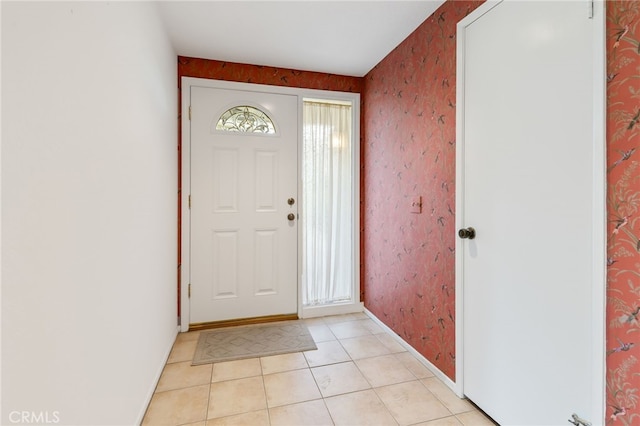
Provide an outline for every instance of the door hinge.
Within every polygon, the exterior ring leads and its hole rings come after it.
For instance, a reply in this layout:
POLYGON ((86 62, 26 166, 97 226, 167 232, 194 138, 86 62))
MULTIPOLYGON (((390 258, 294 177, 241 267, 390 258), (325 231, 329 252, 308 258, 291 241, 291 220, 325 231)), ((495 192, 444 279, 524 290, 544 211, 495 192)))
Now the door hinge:
POLYGON ((188 208, 191 209, 191 195, 189 195, 188 198, 188 208))
POLYGON ((588 0, 588 17, 589 19, 593 19, 594 15, 594 1, 592 0, 588 0))
POLYGON ((188 114, 189 120, 191 120, 192 109, 190 105, 189 107, 188 114))
POLYGON ((189 282, 188 287, 188 298, 192 297, 191 296, 191 285, 189 282))

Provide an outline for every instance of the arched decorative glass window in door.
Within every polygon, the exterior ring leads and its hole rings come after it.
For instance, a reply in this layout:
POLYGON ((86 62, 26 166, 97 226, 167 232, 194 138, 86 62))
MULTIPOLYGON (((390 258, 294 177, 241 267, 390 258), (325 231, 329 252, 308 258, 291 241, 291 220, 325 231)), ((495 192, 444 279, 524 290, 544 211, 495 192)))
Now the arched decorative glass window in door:
POLYGON ((241 105, 230 108, 222 113, 216 124, 215 129, 219 131, 240 132, 249 133, 272 134, 276 134, 276 128, 271 118, 263 111, 255 107, 247 105, 241 105))

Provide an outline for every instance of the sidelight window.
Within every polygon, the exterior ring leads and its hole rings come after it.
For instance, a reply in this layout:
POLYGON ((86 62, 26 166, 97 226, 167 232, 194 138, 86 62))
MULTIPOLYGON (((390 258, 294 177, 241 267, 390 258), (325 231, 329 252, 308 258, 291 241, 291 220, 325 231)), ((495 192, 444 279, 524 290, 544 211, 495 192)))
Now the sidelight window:
POLYGON ((354 253, 354 204, 353 119, 352 104, 305 100, 303 107, 303 152, 302 167, 304 220, 303 225, 303 302, 304 306, 319 306, 353 301, 355 260, 354 253))

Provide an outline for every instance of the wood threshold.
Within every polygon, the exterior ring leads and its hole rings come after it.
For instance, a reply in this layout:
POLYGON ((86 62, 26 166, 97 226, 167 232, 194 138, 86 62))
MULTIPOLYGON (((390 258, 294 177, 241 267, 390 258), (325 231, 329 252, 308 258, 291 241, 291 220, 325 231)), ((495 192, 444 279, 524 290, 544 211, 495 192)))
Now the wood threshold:
POLYGON ((294 320, 299 319, 297 313, 294 314, 282 314, 258 317, 244 318, 209 322, 195 323, 189 325, 189 331, 195 331, 227 327, 247 325, 294 320))

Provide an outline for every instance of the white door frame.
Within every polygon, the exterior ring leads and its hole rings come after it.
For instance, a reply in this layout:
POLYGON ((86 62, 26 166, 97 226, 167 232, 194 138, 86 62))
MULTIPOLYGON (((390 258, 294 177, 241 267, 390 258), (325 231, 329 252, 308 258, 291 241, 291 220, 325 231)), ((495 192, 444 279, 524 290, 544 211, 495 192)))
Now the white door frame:
MULTIPOLYGON (((294 95, 298 97, 298 126, 299 136, 298 140, 302 140, 302 115, 303 99, 310 98, 351 102, 353 106, 352 110, 354 127, 353 140, 354 144, 353 159, 353 181, 355 182, 353 190, 353 206, 354 210, 353 239, 355 246, 354 261, 353 302, 324 308, 303 309, 300 272, 298 276, 298 316, 301 318, 322 315, 356 312, 364 310, 360 301, 360 236, 359 232, 360 214, 360 124, 360 93, 329 91, 235 82, 189 77, 181 77, 181 141, 181 232, 180 239, 181 243, 180 294, 180 331, 185 332, 189 330, 190 318, 190 304, 188 290, 191 275, 190 264, 190 229, 191 229, 189 204, 191 167, 190 163, 191 139, 189 110, 191 95, 191 87, 203 87, 294 95)), ((304 221, 304 213, 301 209, 303 195, 300 176, 298 182, 298 192, 300 221, 304 221)), ((298 272, 302 271, 302 251, 298 249, 298 272)), ((298 170, 301 170, 302 149, 298 149, 298 170)), ((298 246, 302 248, 302 232, 298 232, 298 246)))
MULTIPOLYGON (((593 258, 601 260, 592 265, 592 310, 594 314, 591 326, 594 337, 591 355, 593 362, 593 373, 592 393, 594 401, 601 401, 600 406, 596 408, 597 418, 593 419, 594 424, 604 424, 605 416, 605 387, 606 361, 605 357, 606 325, 606 179, 606 67, 605 8, 603 0, 594 0, 593 5, 593 17, 596 27, 593 42, 595 58, 594 71, 594 121, 593 125, 594 137, 593 145, 594 171, 592 186, 594 196, 593 215, 593 258)), ((466 28, 498 4, 504 0, 489 0, 457 24, 457 58, 456 163, 456 230, 465 227, 463 202, 464 198, 464 162, 465 136, 463 131, 465 105, 464 90, 464 79, 465 60, 464 53, 466 28)), ((459 397, 464 397, 464 337, 463 319, 464 315, 463 296, 464 288, 463 241, 456 237, 455 283, 456 293, 456 378, 454 390, 459 397)), ((585 1, 585 17, 589 12, 590 1, 585 1)))

